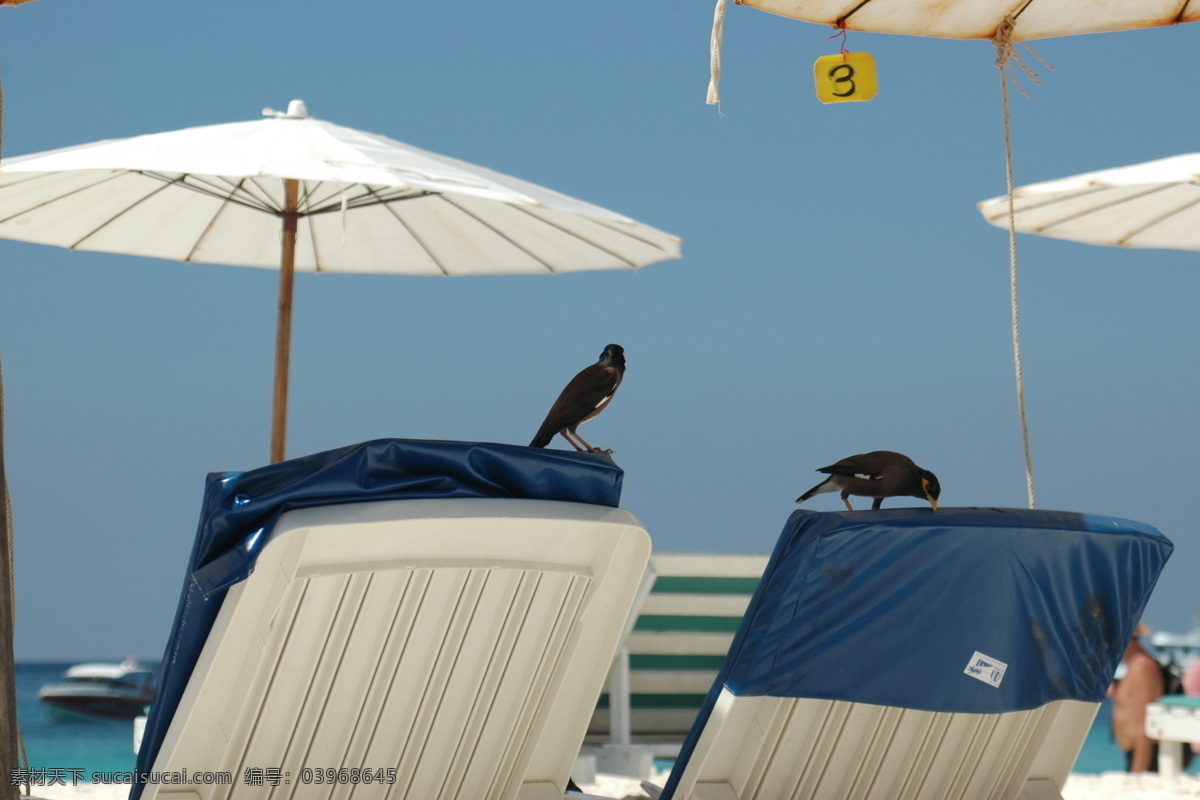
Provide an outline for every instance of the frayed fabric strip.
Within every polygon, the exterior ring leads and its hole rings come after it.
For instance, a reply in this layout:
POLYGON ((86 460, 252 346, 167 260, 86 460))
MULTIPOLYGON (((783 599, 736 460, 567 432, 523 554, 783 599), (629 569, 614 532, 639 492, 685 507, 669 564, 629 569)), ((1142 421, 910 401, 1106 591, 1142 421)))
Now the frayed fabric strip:
POLYGON ((723 27, 727 0, 717 0, 715 9, 710 48, 710 81, 707 93, 707 104, 715 105, 720 103, 719 86, 721 71, 721 49, 723 37, 723 27))

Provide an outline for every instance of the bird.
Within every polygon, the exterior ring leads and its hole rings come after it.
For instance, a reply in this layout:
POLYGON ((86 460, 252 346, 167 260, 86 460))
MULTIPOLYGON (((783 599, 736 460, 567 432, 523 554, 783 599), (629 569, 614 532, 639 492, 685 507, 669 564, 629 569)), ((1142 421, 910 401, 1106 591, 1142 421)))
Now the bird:
POLYGON ((561 434, 578 452, 606 452, 592 446, 577 433, 576 428, 582 423, 596 416, 607 407, 622 380, 626 367, 623 348, 616 344, 607 344, 598 361, 576 374, 561 392, 530 444, 531 447, 546 447, 556 434, 561 434))
POLYGON ((936 513, 941 484, 933 473, 918 466, 908 457, 900 453, 889 451, 874 451, 845 458, 832 465, 820 468, 818 472, 826 473, 831 476, 801 495, 795 502, 799 504, 818 494, 838 491, 848 510, 854 510, 847 498, 851 495, 875 498, 871 509, 880 509, 884 497, 911 496, 929 501, 936 513))

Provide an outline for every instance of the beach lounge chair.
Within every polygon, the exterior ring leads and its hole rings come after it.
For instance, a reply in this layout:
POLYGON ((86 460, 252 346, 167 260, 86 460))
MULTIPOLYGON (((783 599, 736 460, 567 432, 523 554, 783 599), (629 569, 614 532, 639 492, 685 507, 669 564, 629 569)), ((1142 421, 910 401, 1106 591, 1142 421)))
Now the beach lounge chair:
POLYGON ((1172 779, 1178 776, 1185 768, 1184 749, 1190 747, 1192 742, 1200 741, 1200 696, 1165 695, 1146 707, 1144 729, 1147 736, 1158 741, 1158 772, 1163 778, 1172 779))
POLYGON ((162 800, 213 800, 229 798, 445 798, 545 800, 561 798, 649 559, 650 539, 633 515, 616 507, 622 473, 605 456, 492 445, 384 440, 240 474, 210 476, 197 544, 139 760, 139 770, 151 779, 140 796, 162 800))
POLYGON ((670 800, 872 800, 1057 799, 1172 545, 1153 528, 1128 521, 1060 512, 943 508, 824 513, 797 511, 790 517, 723 665, 661 795, 670 800))

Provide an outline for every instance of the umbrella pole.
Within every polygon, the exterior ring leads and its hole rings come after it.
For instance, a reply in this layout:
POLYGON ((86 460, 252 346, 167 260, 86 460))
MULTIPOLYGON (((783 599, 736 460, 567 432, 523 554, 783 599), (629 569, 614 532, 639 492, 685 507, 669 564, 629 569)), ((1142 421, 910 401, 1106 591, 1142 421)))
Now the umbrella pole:
MULTIPOLYGON (((29 789, 28 769, 22 777, 18 768, 25 766, 16 711, 14 633, 15 624, 14 544, 3 451, 3 403, 2 380, 0 380, 0 595, 0 785, 12 787, 2 793, 5 798, 18 798, 21 794, 18 783, 24 784, 28 793, 29 789)), ((3 120, 2 95, 0 91, 0 129, 3 120)))
POLYGON ((291 328, 294 276, 294 265, 298 220, 297 209, 298 205, 299 183, 296 179, 285 179, 285 208, 283 214, 283 235, 278 304, 273 407, 270 463, 278 463, 284 459, 285 447, 291 328))

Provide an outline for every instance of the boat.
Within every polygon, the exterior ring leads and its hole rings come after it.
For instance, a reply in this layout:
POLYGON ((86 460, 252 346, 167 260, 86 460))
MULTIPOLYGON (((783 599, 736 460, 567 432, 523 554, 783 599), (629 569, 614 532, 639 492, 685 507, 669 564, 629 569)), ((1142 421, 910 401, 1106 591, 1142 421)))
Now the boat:
POLYGON ((43 685, 38 693, 39 698, 57 718, 81 718, 95 720, 131 720, 143 714, 153 698, 157 680, 157 669, 140 665, 131 659, 120 663, 83 663, 72 666, 63 675, 62 682, 43 685))
POLYGON ((1200 656, 1200 627, 1196 627, 1186 633, 1178 634, 1166 631, 1153 631, 1148 638, 1152 651, 1158 655, 1160 661, 1176 668, 1181 672, 1192 659, 1200 656))

